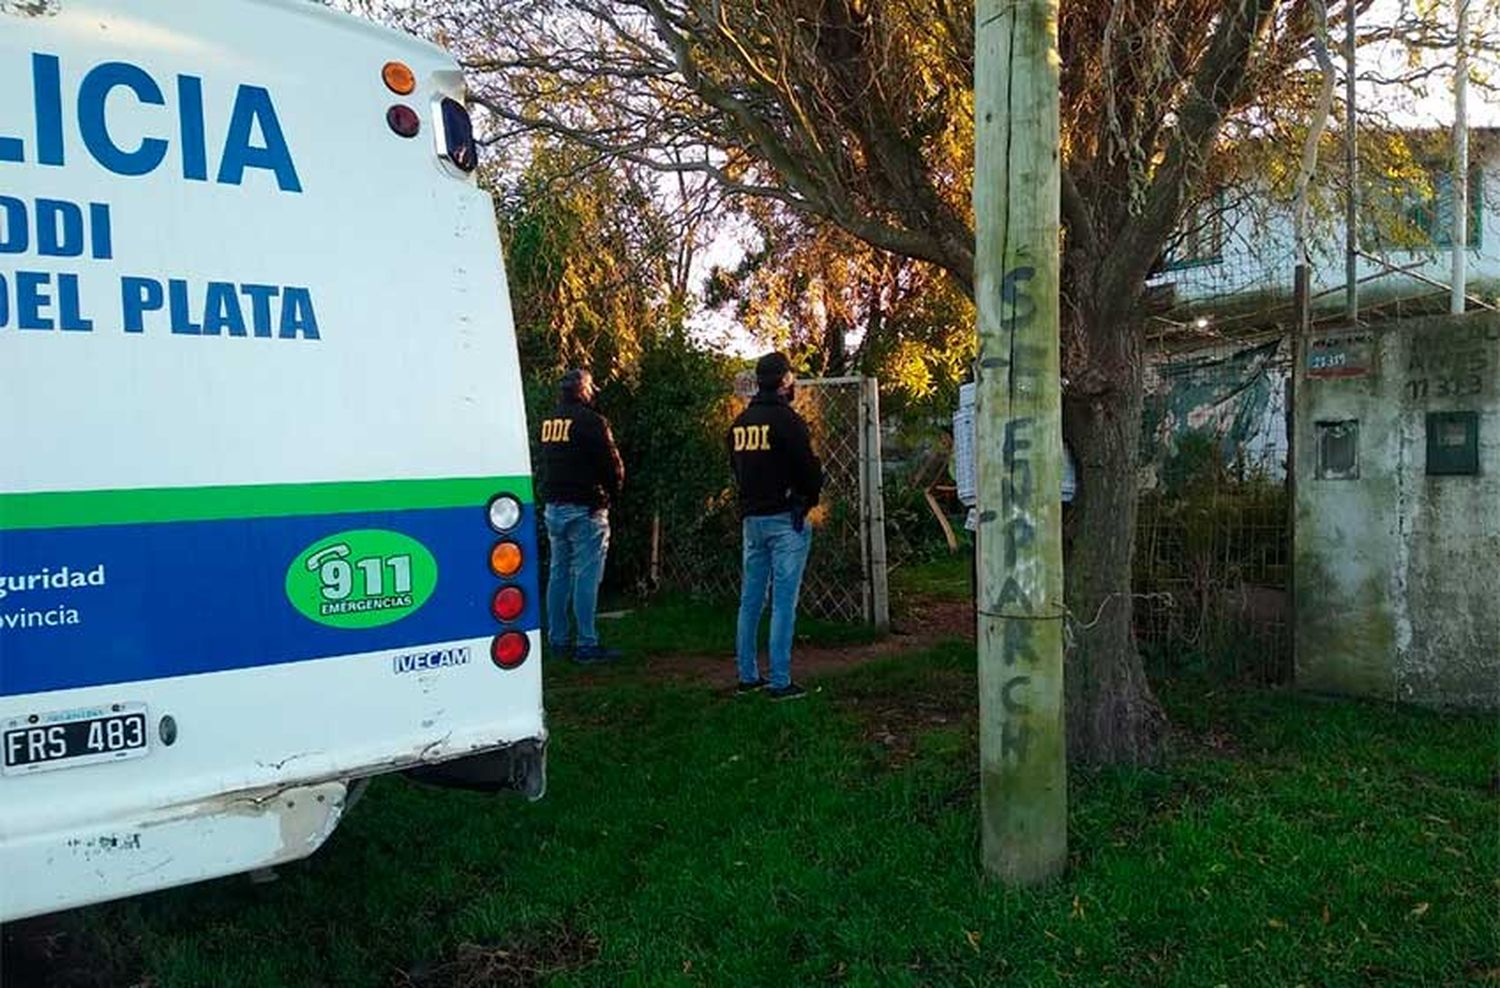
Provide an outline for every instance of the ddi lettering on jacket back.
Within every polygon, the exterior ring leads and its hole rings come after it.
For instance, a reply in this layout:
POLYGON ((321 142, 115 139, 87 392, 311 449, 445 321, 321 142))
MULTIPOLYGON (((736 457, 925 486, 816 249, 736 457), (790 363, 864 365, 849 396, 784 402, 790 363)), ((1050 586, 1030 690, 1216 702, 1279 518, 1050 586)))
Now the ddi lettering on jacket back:
POLYGON ((734 452, 771 451, 771 427, 768 423, 763 425, 736 426, 732 428, 732 438, 734 452))
POLYGON ((541 443, 565 443, 570 442, 572 420, 568 418, 552 418, 543 421, 541 427, 541 443))
POLYGON ((737 481, 740 512, 745 517, 789 513, 801 516, 818 504, 822 484, 821 465, 812 448, 810 433, 806 421, 792 408, 788 397, 764 392, 755 397, 733 423, 726 436, 732 471, 737 481))

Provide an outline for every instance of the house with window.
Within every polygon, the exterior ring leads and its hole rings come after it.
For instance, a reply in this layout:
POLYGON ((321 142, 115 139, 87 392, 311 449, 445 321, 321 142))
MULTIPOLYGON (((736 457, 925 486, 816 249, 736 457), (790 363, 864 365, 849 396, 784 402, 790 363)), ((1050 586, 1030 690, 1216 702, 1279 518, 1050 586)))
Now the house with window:
MULTIPOLYGON (((1164 311, 1163 324, 1212 329, 1217 323, 1230 334, 1243 327, 1288 323, 1296 259, 1292 206, 1259 194, 1251 188, 1211 196, 1188 217, 1148 283, 1164 311)), ((1400 163, 1372 164, 1361 178, 1359 247, 1379 259, 1360 258, 1357 265, 1361 302, 1375 313, 1392 305, 1420 307, 1423 300, 1434 304, 1450 280, 1454 195, 1449 141, 1440 131, 1414 131, 1402 138, 1404 150, 1400 163)), ((1470 135, 1467 274, 1468 293, 1491 302, 1500 297, 1500 128, 1472 128, 1470 135)), ((1343 201, 1325 197, 1323 213, 1310 225, 1311 292, 1315 317, 1342 312, 1346 279, 1343 201)))

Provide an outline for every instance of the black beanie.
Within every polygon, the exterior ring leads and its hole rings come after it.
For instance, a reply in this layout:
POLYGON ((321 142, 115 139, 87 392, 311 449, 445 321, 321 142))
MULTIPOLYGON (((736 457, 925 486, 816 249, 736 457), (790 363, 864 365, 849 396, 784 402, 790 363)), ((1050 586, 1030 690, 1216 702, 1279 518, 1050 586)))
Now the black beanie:
POLYGON ((581 368, 576 368, 568 371, 561 377, 559 384, 560 390, 563 395, 572 398, 576 398, 580 395, 586 381, 590 381, 593 377, 588 370, 581 368))
POLYGON ((792 370, 790 361, 782 352, 771 352, 760 358, 757 362, 755 371, 758 387, 763 391, 775 390, 779 388, 786 374, 792 370))

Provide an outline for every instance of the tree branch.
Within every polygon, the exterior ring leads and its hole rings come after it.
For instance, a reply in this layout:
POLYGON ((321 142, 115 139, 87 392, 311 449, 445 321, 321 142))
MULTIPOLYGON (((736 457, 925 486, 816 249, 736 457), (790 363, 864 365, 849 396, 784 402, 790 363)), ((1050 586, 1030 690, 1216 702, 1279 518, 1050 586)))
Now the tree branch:
POLYGON ((1097 301, 1120 314, 1138 299, 1148 273, 1180 217, 1185 196, 1204 169, 1206 159, 1226 116, 1238 101, 1252 51, 1275 10, 1275 0, 1236 0, 1223 15, 1186 93, 1162 163, 1153 176, 1140 211, 1123 227, 1102 270, 1097 301))

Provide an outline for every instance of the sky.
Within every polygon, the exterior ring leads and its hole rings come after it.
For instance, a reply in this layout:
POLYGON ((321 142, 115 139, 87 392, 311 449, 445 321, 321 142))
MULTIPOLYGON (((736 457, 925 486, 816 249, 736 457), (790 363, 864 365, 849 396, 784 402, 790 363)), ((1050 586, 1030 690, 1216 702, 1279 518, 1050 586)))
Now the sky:
MULTIPOLYGON (((1454 50, 1432 51, 1425 62, 1439 69, 1424 85, 1424 91, 1414 100, 1407 99, 1402 87, 1367 83, 1360 85, 1357 95, 1359 103, 1390 108, 1394 121, 1419 126, 1452 126, 1455 118, 1453 88, 1455 73, 1452 66, 1454 50)), ((1471 39, 1494 46, 1500 41, 1500 4, 1493 0, 1469 0, 1471 39)), ((1500 127, 1500 96, 1477 85, 1471 85, 1468 98, 1468 115, 1470 127, 1500 127)), ((1363 73, 1375 70, 1389 76, 1401 74, 1406 68, 1404 52, 1393 48, 1382 51, 1361 50, 1357 70, 1363 73)), ((1363 16, 1366 23, 1381 24, 1396 21, 1403 7, 1403 0, 1377 0, 1363 16)), ((1471 59, 1471 77, 1500 68, 1495 52, 1471 59)), ((1440 0, 1440 15, 1456 30, 1458 0, 1440 0)), ((1335 62, 1342 73, 1341 37, 1333 41, 1335 62)))

